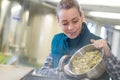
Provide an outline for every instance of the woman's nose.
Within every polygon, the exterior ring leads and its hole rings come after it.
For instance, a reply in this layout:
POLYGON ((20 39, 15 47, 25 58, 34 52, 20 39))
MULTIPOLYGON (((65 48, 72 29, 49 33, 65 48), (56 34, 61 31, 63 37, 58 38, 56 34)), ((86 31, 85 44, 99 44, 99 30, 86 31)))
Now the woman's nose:
POLYGON ((72 30, 74 27, 72 23, 70 23, 68 27, 69 30, 72 30))

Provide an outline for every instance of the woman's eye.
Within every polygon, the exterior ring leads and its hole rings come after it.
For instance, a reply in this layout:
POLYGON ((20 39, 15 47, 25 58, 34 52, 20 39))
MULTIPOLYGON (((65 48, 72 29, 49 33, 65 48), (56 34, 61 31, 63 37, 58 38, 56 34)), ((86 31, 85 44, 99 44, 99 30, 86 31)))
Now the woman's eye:
POLYGON ((77 23, 78 21, 79 20, 74 20, 73 23, 77 23))
POLYGON ((64 23, 61 25, 68 25, 68 23, 64 23))

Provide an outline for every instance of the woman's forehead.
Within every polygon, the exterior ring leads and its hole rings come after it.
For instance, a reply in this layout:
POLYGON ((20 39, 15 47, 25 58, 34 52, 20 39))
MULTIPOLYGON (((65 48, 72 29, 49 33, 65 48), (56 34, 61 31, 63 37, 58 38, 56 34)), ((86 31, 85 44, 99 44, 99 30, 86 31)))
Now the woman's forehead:
POLYGON ((72 19, 76 17, 80 17, 80 14, 76 8, 71 8, 69 9, 61 9, 58 14, 59 19, 64 20, 68 19, 72 19))

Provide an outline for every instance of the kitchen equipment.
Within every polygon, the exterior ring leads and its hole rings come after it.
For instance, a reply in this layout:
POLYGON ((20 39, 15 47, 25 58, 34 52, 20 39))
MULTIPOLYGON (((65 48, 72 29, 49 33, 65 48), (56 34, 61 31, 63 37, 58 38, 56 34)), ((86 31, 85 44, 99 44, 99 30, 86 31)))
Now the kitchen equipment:
POLYGON ((34 70, 32 71, 24 76, 25 77, 23 77, 19 80, 68 80, 70 79, 63 78, 61 78, 63 77, 59 78, 59 75, 53 76, 47 76, 39 74, 36 74, 36 72, 34 70))
POLYGON ((71 58, 68 64, 68 72, 69 72, 71 76, 76 77, 78 77, 82 79, 84 78, 93 79, 100 77, 105 71, 106 67, 106 64, 104 54, 104 50, 102 49, 96 49, 93 44, 88 44, 90 45, 87 45, 81 48, 77 51, 75 53, 71 58), (88 71, 80 74, 77 74, 72 71, 72 64, 71 64, 73 59, 77 56, 80 56, 86 53, 87 52, 94 51, 95 50, 99 50, 101 52, 102 56, 101 55, 101 60, 99 60, 99 62, 88 71))

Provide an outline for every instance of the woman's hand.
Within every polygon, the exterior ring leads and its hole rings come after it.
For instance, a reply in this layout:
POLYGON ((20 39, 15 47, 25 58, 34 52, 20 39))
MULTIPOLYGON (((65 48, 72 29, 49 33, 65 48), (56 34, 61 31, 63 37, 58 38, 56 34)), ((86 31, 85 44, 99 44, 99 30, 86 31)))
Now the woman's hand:
POLYGON ((105 50, 105 54, 108 58, 110 55, 110 50, 108 45, 106 41, 107 40, 101 39, 97 40, 91 39, 91 41, 90 39, 91 43, 93 43, 95 47, 99 49, 103 48, 105 50))
POLYGON ((68 65, 67 63, 64 67, 64 71, 66 75, 67 74, 69 76, 74 76, 68 71, 69 67, 68 69, 68 65))

